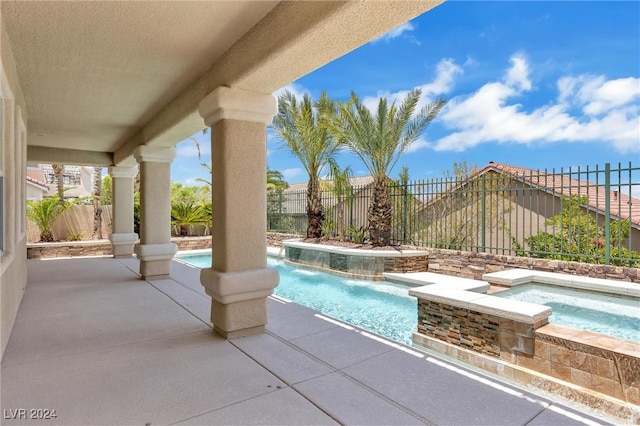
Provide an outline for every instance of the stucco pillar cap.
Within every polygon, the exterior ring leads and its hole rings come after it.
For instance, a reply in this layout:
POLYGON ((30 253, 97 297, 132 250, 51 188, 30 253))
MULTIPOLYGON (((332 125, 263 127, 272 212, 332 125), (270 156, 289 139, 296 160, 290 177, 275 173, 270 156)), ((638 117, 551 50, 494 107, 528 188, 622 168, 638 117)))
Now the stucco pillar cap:
POLYGON ((176 155, 176 149, 172 147, 169 148, 165 147, 159 147, 146 145, 142 145, 134 150, 134 157, 138 163, 147 162, 170 163, 175 159, 176 155))
POLYGON ((177 252, 177 245, 173 243, 161 243, 159 244, 137 244, 134 248, 134 252, 141 261, 171 260, 177 252))
POLYGON ((135 243, 138 239, 138 233, 112 233, 109 235, 109 239, 113 245, 122 245, 131 244, 135 243))
POLYGON ((113 166, 109 168, 109 175, 113 178, 134 178, 137 173, 137 166, 126 167, 120 166, 113 166))
POLYGON ((272 294, 279 281, 279 273, 276 269, 270 268, 233 272, 220 272, 210 268, 203 268, 201 272, 200 280, 207 294, 220 303, 227 304, 267 297, 272 294))
POLYGON ((237 120, 269 124, 277 110, 277 101, 274 95, 248 91, 221 86, 217 88, 199 102, 199 112, 204 121, 207 126, 212 126, 219 121, 225 119, 237 120))

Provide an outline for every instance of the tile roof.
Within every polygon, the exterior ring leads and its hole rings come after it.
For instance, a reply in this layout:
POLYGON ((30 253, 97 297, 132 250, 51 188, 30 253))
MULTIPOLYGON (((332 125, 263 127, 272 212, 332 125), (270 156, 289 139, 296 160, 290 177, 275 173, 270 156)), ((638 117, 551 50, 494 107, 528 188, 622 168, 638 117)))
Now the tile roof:
POLYGON ((44 182, 32 177, 27 175, 26 177, 26 181, 35 185, 40 186, 43 190, 47 190, 49 189, 48 185, 44 182))
MULTIPOLYGON (((354 177, 350 178, 350 183, 352 187, 368 186, 373 183, 373 177, 369 175, 370 176, 364 176, 354 177)), ((290 184, 289 187, 284 192, 293 192, 297 191, 306 190, 308 182, 303 182, 299 183, 290 184)), ((320 179, 324 182, 331 184, 333 180, 327 179, 320 179)))
MULTIPOLYGON (((606 193, 604 184, 599 182, 595 183, 591 181, 579 179, 583 177, 589 178, 594 175, 595 170, 588 170, 582 169, 578 172, 575 168, 561 171, 543 171, 499 163, 491 162, 479 170, 474 174, 479 175, 492 171, 512 176, 523 182, 541 189, 556 196, 563 196, 574 195, 587 197, 587 204, 591 209, 604 214, 606 193)), ((611 184, 610 189, 610 211, 612 216, 625 220, 630 220, 631 225, 640 226, 640 200, 623 193, 620 189, 629 185, 611 184)))

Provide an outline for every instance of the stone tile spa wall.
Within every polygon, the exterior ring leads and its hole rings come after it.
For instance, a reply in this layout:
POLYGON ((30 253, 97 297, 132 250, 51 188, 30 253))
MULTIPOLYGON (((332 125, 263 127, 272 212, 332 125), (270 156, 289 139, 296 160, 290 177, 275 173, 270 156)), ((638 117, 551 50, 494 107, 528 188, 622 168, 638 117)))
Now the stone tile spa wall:
MULTIPOLYGON (((537 372, 640 406, 640 343, 621 340, 585 331, 549 324, 546 319, 533 324, 529 324, 438 302, 418 299, 418 323, 416 343, 443 352, 443 347, 435 342, 431 344, 430 339, 435 339, 442 342, 496 358, 514 365, 537 372), (420 335, 428 338, 421 340, 420 335)), ((484 361, 474 362, 473 356, 458 357, 463 360, 474 363, 481 367, 488 367, 484 361)), ((513 379, 520 379, 515 374, 513 379)))

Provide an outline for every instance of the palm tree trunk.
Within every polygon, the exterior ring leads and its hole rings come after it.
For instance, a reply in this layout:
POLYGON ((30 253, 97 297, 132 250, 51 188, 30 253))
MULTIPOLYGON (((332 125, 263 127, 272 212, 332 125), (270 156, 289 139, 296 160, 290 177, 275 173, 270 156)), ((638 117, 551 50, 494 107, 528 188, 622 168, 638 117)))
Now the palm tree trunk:
POLYGON ((324 213, 321 198, 319 183, 318 178, 311 178, 308 184, 307 191, 307 215, 308 219, 307 238, 320 238, 322 235, 322 228, 324 217, 324 213))
POLYGON ((101 193, 101 186, 102 182, 101 175, 102 167, 94 167, 93 186, 93 196, 94 216, 93 239, 103 239, 102 230, 102 216, 101 193))
POLYGON ((55 176, 56 183, 57 193, 60 203, 64 203, 64 165, 60 164, 52 164, 52 168, 55 176))
POLYGON ((386 181, 376 181, 374 184, 372 199, 368 209, 369 225, 369 233, 371 240, 372 246, 385 246, 390 245, 391 227, 391 221, 393 208, 388 194, 386 181))

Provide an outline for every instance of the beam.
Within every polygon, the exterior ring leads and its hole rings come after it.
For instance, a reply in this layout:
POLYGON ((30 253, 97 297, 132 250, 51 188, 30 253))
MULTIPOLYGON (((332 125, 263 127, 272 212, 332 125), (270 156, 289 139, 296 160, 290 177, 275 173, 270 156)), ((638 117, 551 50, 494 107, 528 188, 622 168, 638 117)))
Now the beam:
POLYGON ((85 151, 70 149, 56 148, 37 146, 27 146, 27 162, 32 163, 46 163, 51 164, 53 163, 104 167, 113 166, 113 154, 109 153, 92 151, 85 151))
POLYGON ((190 136, 204 126, 197 112, 199 102, 217 87, 226 86, 261 93, 270 93, 370 41, 401 24, 441 4, 444 0, 427 1, 315 2, 281 2, 215 63, 143 127, 133 138, 124 142, 113 155, 116 166, 130 157, 137 146, 144 145, 172 146, 190 136))

